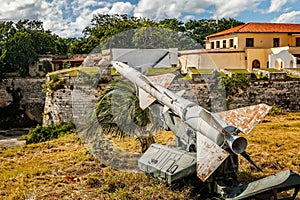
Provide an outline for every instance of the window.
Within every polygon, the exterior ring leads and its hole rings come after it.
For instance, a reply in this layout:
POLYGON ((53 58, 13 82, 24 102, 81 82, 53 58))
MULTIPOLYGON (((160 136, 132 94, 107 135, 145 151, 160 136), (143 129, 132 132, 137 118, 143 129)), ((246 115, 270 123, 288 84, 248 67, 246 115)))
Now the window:
POLYGON ((300 37, 297 37, 296 40, 296 46, 299 47, 300 45, 300 37))
POLYGON ((254 47, 254 38, 246 38, 246 47, 254 47))
POLYGON ((279 38, 273 38, 273 47, 279 47, 280 38, 279 40, 279 38))
POLYGON ((234 42, 233 39, 230 39, 229 42, 229 47, 233 47, 234 46, 234 42))
POLYGON ((226 48, 226 40, 223 40, 223 48, 226 48))
POLYGON ((211 49, 214 49, 214 42, 211 42, 211 49))
POLYGON ((260 68, 260 61, 256 59, 252 62, 252 68, 260 68))
POLYGON ((216 41, 216 48, 220 48, 220 41, 216 41))
POLYGON ((43 71, 43 65, 39 64, 41 65, 38 65, 39 71, 43 71))

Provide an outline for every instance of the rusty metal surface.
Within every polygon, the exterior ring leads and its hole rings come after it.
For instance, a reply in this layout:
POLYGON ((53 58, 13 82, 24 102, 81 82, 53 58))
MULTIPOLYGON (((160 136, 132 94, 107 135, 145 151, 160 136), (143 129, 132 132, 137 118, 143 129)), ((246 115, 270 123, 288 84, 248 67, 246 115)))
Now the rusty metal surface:
MULTIPOLYGON (((176 75, 170 73, 166 74, 151 76, 147 77, 153 81, 153 82, 162 86, 166 88, 168 88, 171 83, 176 75)), ((151 95, 143 90, 144 89, 139 88, 139 92, 140 108, 144 110, 145 109, 151 105, 156 99, 151 95)))
POLYGON ((150 79, 155 83, 160 85, 166 88, 168 88, 171 83, 175 77, 175 75, 171 73, 168 73, 166 74, 151 76, 148 76, 149 80, 150 79))
POLYGON ((197 133, 197 162, 196 167, 197 175, 203 182, 207 180, 210 176, 221 164, 229 155, 230 154, 220 147, 215 143, 200 133, 197 133))
POLYGON ((259 105, 255 105, 237 109, 225 111, 224 112, 216 113, 218 116, 227 122, 240 129, 243 133, 248 134, 249 134, 252 130, 259 122, 263 120, 263 119, 267 114, 271 108, 271 107, 265 104, 257 104, 259 105))

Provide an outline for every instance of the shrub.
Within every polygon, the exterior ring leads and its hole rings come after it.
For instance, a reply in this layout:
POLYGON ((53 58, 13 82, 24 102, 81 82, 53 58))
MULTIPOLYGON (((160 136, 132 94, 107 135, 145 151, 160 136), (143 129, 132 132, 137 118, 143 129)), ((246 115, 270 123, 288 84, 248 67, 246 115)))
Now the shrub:
POLYGON ((223 82, 226 92, 227 96, 232 96, 237 93, 239 89, 245 90, 250 84, 250 82, 247 78, 247 74, 235 74, 231 77, 230 77, 226 75, 221 73, 221 81, 223 82))
POLYGON ((73 133, 75 130, 75 128, 73 124, 72 123, 68 123, 66 124, 62 124, 50 125, 46 127, 43 127, 39 125, 37 125, 35 129, 29 131, 29 135, 25 138, 26 140, 26 144, 28 144, 42 142, 58 138, 65 135, 73 133))
POLYGON ((63 78, 58 78, 58 77, 56 74, 51 76, 51 80, 46 82, 46 83, 42 85, 43 89, 43 92, 49 92, 51 93, 60 89, 63 89, 65 84, 65 79, 63 78))
POLYGON ((275 105, 273 106, 272 107, 270 111, 269 112, 270 117, 271 116, 282 115, 286 115, 286 113, 282 108, 278 107, 275 105))

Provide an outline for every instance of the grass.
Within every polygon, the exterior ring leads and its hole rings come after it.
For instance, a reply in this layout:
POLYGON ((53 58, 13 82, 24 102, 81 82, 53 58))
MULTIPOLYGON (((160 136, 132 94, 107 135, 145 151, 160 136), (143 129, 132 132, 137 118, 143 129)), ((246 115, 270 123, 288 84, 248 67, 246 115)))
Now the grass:
POLYGON ((51 76, 52 75, 56 75, 65 73, 69 73, 71 77, 72 76, 77 76, 78 74, 77 75, 78 70, 79 70, 83 67, 75 67, 71 68, 68 68, 60 70, 59 70, 52 72, 48 73, 47 75, 51 76))
POLYGON ((194 74, 209 74, 213 72, 215 70, 213 69, 196 69, 195 67, 191 67, 187 69, 192 72, 194 74))
POLYGON ((149 67, 145 73, 145 74, 149 75, 152 74, 150 75, 155 75, 170 73, 180 68, 178 67, 162 68, 157 68, 149 67))
MULTIPOLYGON (((142 173, 118 170, 113 169, 105 166, 90 156, 75 135, 71 134, 55 140, 13 148, 0 148, 0 199, 93 199, 188 199, 195 198, 192 186, 186 183, 184 187, 176 188, 168 186, 153 178, 148 177, 142 173)), ((247 151, 259 166, 263 168, 264 172, 259 172, 246 161, 240 157, 240 168, 239 178, 245 183, 288 169, 300 173, 300 154, 299 149, 300 139, 299 135, 300 129, 300 113, 280 113, 267 116, 264 121, 255 128, 252 133, 246 136, 249 145, 247 151)), ((154 136, 156 141, 160 143, 170 145, 174 136, 169 132, 161 132, 154 136)), ((124 148, 128 148, 129 151, 136 151, 136 147, 133 140, 120 140, 119 145, 124 148), (123 146, 122 142, 132 144, 123 146)))
POLYGON ((284 113, 279 115, 268 115, 263 122, 256 127, 246 138, 248 139, 248 146, 247 151, 257 163, 263 170, 265 172, 259 172, 256 170, 242 158, 240 160, 240 171, 246 173, 250 171, 251 173, 250 180, 244 179, 244 181, 248 181, 266 176, 277 173, 281 171, 289 169, 295 172, 300 173, 300 154, 299 149, 300 139, 299 135, 300 129, 300 113, 284 113))
POLYGON ((172 199, 187 199, 190 193, 189 189, 182 191, 174 190, 153 178, 149 178, 143 173, 135 173, 127 171, 118 171, 103 165, 99 161, 95 160, 88 154, 74 134, 47 142, 32 144, 14 148, 0 148, 0 199, 6 200, 15 199, 113 199, 139 199, 143 196, 143 199, 161 199, 165 198, 172 199))
POLYGON ((286 68, 289 70, 300 71, 300 68, 286 68))
POLYGON ((291 78, 298 79, 300 78, 300 76, 293 75, 291 74, 287 74, 287 76, 291 78))
POLYGON ((245 69, 227 69, 225 70, 232 73, 243 74, 249 74, 249 72, 245 69))
POLYGON ((262 69, 262 70, 270 72, 278 72, 276 73, 281 72, 283 71, 281 70, 271 68, 266 68, 262 69))
POLYGON ((178 80, 192 80, 192 79, 189 74, 185 74, 184 76, 180 75, 182 76, 178 76, 178 80))

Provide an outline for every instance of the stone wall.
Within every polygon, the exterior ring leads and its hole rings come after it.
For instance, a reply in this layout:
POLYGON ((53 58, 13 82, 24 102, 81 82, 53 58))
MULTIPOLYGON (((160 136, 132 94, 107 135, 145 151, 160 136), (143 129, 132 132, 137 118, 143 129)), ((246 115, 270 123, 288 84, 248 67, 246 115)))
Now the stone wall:
MULTIPOLYGON (((182 96, 198 104, 211 111, 217 112, 226 109, 227 105, 231 109, 262 103, 265 103, 271 106, 275 105, 289 111, 300 111, 300 81, 268 81, 264 80, 251 82, 249 87, 245 90, 241 90, 231 98, 230 104, 227 104, 225 92, 217 90, 213 87, 213 83, 202 83, 185 80, 175 80, 168 89, 177 92, 184 90, 187 92, 182 96)), ((75 78, 72 79, 69 86, 46 96, 44 125, 51 123, 55 123, 60 121, 65 122, 73 121, 77 125, 83 124, 89 113, 93 111, 96 100, 96 95, 99 91, 92 87, 84 84, 75 78)), ((101 85, 101 91, 106 86, 101 85)))
POLYGON ((95 104, 97 89, 90 85, 91 84, 86 84, 85 80, 74 77, 64 77, 67 83, 64 87, 64 89, 60 89, 56 91, 46 93, 45 109, 44 110, 43 126, 46 126, 50 124, 62 122, 64 123, 73 122, 77 127, 84 124, 84 119, 86 119, 90 112, 89 108, 93 109, 93 105, 95 104))
POLYGON ((287 111, 300 111, 300 81, 293 80, 289 81, 270 81, 262 80, 260 81, 251 82, 249 86, 246 91, 241 91, 233 96, 232 101, 229 107, 231 109, 244 106, 253 105, 261 103, 265 103, 271 106, 275 105, 276 106, 281 108, 287 111))
POLYGON ((19 114, 13 113, 20 118, 14 120, 19 120, 19 126, 23 127, 22 119, 25 114, 27 119, 26 121, 31 120, 41 124, 42 120, 42 114, 44 109, 45 97, 45 93, 42 92, 42 84, 46 81, 43 79, 33 79, 17 78, 12 79, 5 79, 0 81, 0 104, 1 112, 9 112, 7 113, 1 113, 1 120, 6 122, 6 116, 11 117, 13 111, 9 111, 9 105, 11 105, 13 101, 12 93, 9 93, 8 90, 20 90, 20 104, 19 114))

